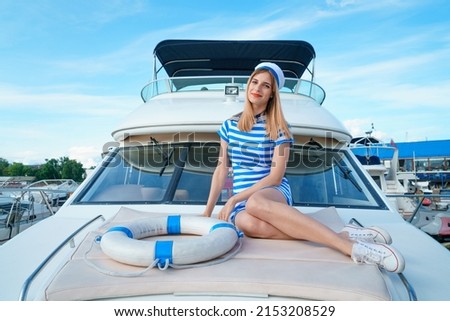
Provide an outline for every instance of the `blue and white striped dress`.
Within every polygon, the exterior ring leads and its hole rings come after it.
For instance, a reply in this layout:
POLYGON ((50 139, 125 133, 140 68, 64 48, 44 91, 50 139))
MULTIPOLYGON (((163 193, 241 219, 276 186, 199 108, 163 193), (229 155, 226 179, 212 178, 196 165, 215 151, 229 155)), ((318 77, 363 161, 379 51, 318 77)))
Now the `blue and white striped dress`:
MULTIPOLYGON (((236 194, 250 187, 269 174, 271 169, 273 154, 275 147, 285 143, 293 143, 293 139, 286 137, 280 129, 278 137, 275 141, 270 139, 266 133, 266 114, 256 116, 256 122, 250 132, 240 131, 237 126, 240 115, 235 116, 223 122, 218 134, 224 141, 228 143, 228 154, 233 170, 233 194, 236 194)), ((286 198, 288 204, 292 204, 292 199, 290 187, 287 180, 284 176, 281 185, 272 187, 279 190, 286 198)), ((237 213, 245 209, 246 200, 237 204, 230 216, 230 221, 234 223, 235 217, 237 213)))

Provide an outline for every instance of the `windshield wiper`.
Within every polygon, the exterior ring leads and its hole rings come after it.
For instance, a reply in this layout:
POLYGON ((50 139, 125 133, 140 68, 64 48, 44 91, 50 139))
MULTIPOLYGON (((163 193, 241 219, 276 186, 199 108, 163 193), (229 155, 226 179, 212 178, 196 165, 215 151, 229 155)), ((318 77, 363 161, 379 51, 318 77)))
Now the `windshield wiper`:
POLYGON ((161 147, 159 143, 154 137, 150 137, 151 142, 153 143, 159 152, 163 159, 163 164, 161 170, 160 168, 159 176, 162 176, 167 166, 170 165, 170 160, 173 154, 173 148, 171 149, 169 153, 166 153, 161 147))
POLYGON ((334 159, 333 158, 333 163, 334 165, 335 163, 342 173, 344 179, 350 180, 350 181, 358 190, 358 191, 362 192, 362 189, 351 173, 353 171, 345 167, 337 161, 334 159))

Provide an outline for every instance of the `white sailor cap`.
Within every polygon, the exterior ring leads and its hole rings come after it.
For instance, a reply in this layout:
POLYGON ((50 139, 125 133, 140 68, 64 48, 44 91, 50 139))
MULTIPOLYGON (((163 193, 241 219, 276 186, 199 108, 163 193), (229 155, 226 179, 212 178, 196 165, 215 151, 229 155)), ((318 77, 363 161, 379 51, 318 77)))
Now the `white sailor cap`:
POLYGON ((285 78, 283 72, 279 66, 273 63, 269 62, 265 62, 258 64, 255 68, 255 70, 262 69, 268 70, 274 77, 277 82, 278 87, 279 89, 283 87, 285 82, 285 78))

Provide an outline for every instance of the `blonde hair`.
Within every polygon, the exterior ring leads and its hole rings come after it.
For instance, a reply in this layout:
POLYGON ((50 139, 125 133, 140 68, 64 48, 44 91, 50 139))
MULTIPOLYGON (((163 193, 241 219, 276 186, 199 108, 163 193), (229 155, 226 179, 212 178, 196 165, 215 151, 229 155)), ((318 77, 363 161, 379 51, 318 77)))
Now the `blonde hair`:
POLYGON ((251 102, 248 99, 249 86, 254 76, 263 72, 268 72, 270 75, 272 83, 272 98, 269 100, 265 110, 266 116, 266 132, 270 139, 275 140, 278 138, 279 130, 283 132, 286 137, 292 138, 287 122, 283 114, 281 104, 278 86, 274 77, 268 70, 262 69, 256 69, 249 78, 247 83, 244 109, 238 123, 238 129, 242 131, 249 132, 252 128, 254 124, 254 116, 251 102))

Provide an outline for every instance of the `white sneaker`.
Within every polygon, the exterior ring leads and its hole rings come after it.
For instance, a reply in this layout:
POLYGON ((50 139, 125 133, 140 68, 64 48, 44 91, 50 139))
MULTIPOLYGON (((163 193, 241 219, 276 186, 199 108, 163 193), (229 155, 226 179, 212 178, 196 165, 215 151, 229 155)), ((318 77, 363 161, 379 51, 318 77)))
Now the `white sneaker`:
POLYGON ((405 262, 403 257, 397 250, 390 246, 385 244, 375 243, 370 243, 358 241, 353 245, 351 257, 356 263, 363 263, 376 264, 388 271, 396 273, 400 273, 404 270, 405 266, 405 262))
POLYGON ((392 244, 392 239, 388 232, 383 229, 379 227, 372 226, 367 228, 361 227, 354 225, 348 224, 343 228, 341 232, 346 232, 349 234, 349 238, 357 241, 370 242, 375 242, 379 243, 392 244))

